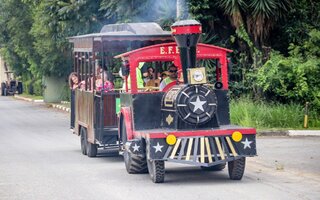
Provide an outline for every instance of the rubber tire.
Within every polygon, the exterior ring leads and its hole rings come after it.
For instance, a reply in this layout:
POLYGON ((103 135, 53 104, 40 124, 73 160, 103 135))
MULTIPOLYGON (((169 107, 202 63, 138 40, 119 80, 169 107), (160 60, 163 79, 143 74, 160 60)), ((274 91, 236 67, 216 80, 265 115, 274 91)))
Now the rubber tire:
POLYGON ((139 156, 131 153, 125 150, 124 151, 124 155, 123 153, 124 159, 124 160, 127 172, 130 174, 136 174, 147 173, 148 171, 147 163, 146 158, 146 156, 140 155, 139 156))
POLYGON ((90 157, 96 157, 97 153, 97 146, 98 148, 97 144, 93 144, 87 141, 86 146, 87 152, 87 156, 90 157))
POLYGON ((241 180, 243 176, 245 170, 245 166, 246 158, 244 157, 241 158, 233 161, 228 162, 228 166, 229 178, 232 180, 241 180))
POLYGON ((87 134, 85 128, 81 127, 80 132, 80 137, 81 151, 83 155, 87 155, 87 146, 86 148, 87 140, 87 134))
POLYGON ((201 166, 201 169, 205 171, 219 171, 223 170, 226 166, 226 163, 222 163, 224 164, 220 164, 208 167, 201 166))
MULTIPOLYGON (((146 159, 146 155, 137 155, 130 152, 125 149, 127 148, 124 148, 123 153, 125 165, 126 169, 129 174, 136 174, 147 173, 148 171, 147 163, 146 159)), ((127 135, 126 130, 125 123, 123 120, 121 121, 122 139, 124 146, 127 140, 127 135)))
POLYGON ((160 160, 147 160, 148 169, 151 180, 155 183, 162 183, 164 182, 165 172, 165 166, 164 161, 160 160))
POLYGON ((4 93, 6 86, 6 85, 3 81, 1 84, 1 96, 5 96, 4 93))
POLYGON ((23 92, 23 87, 22 82, 18 82, 17 88, 18 94, 22 94, 23 92))

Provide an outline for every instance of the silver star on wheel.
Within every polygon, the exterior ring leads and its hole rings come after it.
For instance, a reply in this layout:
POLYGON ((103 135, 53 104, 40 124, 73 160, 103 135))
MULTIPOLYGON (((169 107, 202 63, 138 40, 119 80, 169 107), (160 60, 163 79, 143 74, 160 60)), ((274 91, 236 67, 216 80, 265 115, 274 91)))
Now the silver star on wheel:
POLYGON ((251 148, 250 144, 254 141, 249 141, 247 137, 246 140, 243 142, 240 143, 244 144, 244 148, 245 150, 248 146, 251 150, 251 148))
POLYGON ((139 151, 140 145, 139 147, 136 143, 134 144, 136 145, 132 146, 133 150, 133 152, 138 151, 139 151))
POLYGON ((195 112, 199 109, 203 111, 204 113, 203 105, 207 102, 205 101, 201 101, 199 97, 198 95, 196 101, 192 102, 189 102, 194 105, 194 109, 193 112, 195 112))
POLYGON ((155 147, 155 153, 159 152, 158 151, 162 152, 162 148, 165 146, 159 144, 159 141, 156 146, 153 146, 154 149, 155 147))

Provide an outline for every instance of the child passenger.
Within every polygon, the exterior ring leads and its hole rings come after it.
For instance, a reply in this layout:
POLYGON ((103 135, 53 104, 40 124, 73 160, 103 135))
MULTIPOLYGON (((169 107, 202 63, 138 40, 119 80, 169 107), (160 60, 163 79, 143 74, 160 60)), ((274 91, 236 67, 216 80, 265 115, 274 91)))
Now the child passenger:
POLYGON ((101 91, 102 90, 106 92, 113 91, 114 89, 114 84, 109 80, 112 80, 108 77, 110 77, 106 71, 103 72, 104 77, 103 77, 105 81, 103 85, 102 83, 102 79, 101 78, 96 80, 96 89, 97 91, 101 91))

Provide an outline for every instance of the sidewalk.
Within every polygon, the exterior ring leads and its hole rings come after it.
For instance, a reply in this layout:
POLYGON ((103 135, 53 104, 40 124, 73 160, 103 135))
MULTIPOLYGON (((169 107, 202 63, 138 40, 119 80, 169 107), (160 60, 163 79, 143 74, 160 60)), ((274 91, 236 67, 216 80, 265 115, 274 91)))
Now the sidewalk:
POLYGON ((15 94, 14 97, 15 98, 21 100, 32 102, 38 103, 42 103, 45 101, 43 99, 39 99, 37 100, 29 98, 28 98, 21 96, 15 94))
MULTIPOLYGON (((48 105, 53 108, 55 108, 66 112, 70 112, 70 108, 69 104, 71 103, 65 101, 61 101, 61 103, 45 103, 48 105)), ((44 103, 44 100, 42 99, 36 100, 17 95, 14 95, 14 98, 21 100, 27 101, 29 102, 40 103, 44 103)))
POLYGON ((309 130, 305 129, 307 130, 263 130, 257 131, 257 135, 262 136, 320 136, 320 130, 309 130))

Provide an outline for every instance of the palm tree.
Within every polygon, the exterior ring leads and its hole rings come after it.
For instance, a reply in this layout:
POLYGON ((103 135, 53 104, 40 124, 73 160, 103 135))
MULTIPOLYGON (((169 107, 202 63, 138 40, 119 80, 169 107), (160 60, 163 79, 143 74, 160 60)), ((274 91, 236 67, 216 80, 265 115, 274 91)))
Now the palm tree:
POLYGON ((290 0, 250 0, 246 1, 242 0, 219 0, 217 5, 224 10, 225 14, 231 17, 231 21, 234 27, 237 29, 243 24, 244 26, 246 23, 246 28, 248 32, 254 39, 256 46, 260 48, 268 37, 271 29, 276 22, 284 16, 290 6, 290 0))
POLYGON ((218 6, 223 9, 225 14, 229 16, 232 19, 230 19, 233 26, 237 29, 243 24, 243 13, 245 13, 247 6, 246 2, 243 0, 219 0, 217 3, 218 6))
POLYGON ((261 47, 264 43, 264 40, 268 38, 270 32, 276 22, 283 17, 285 12, 287 12, 290 5, 290 0, 251 0, 249 5, 250 11, 250 15, 247 16, 247 24, 248 32, 252 34, 254 38, 256 45, 261 47))

